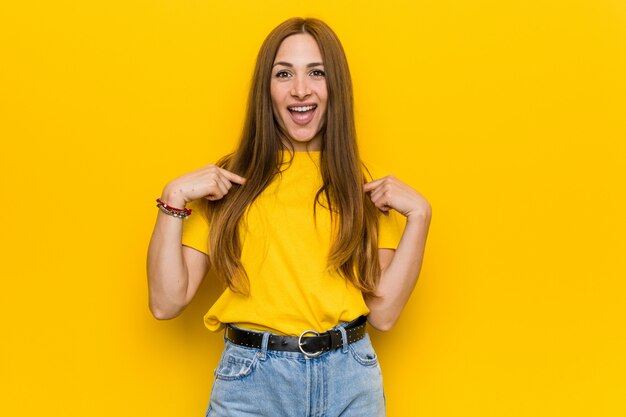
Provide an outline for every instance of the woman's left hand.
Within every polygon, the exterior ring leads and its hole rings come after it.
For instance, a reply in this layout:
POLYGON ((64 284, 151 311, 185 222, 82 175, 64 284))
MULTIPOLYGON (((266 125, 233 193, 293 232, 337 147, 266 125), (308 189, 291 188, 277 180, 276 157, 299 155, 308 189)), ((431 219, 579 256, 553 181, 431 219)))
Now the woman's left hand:
POLYGON ((364 191, 368 193, 374 205, 384 213, 388 215, 391 208, 406 216, 407 221, 396 249, 379 248, 379 257, 381 274, 375 290, 376 297, 364 297, 369 310, 368 322, 378 330, 386 331, 392 328, 406 304, 418 278, 422 263, 427 235, 431 219, 431 207, 427 200, 418 192, 392 175, 387 176, 364 184, 364 191))
POLYGON ((387 176, 370 182, 364 185, 364 191, 370 193, 370 197, 375 206, 387 216, 390 209, 394 209, 408 218, 415 216, 425 216, 430 217, 431 207, 427 200, 418 192, 392 175, 387 176))

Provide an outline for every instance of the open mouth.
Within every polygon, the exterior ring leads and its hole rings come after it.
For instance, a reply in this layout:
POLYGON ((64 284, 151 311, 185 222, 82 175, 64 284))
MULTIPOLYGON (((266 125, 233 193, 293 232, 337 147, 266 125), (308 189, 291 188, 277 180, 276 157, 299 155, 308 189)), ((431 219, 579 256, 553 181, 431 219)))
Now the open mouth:
POLYGON ((313 119, 317 105, 313 104, 314 105, 296 106, 291 106, 287 107, 292 119, 296 124, 301 125, 305 125, 309 123, 313 119))

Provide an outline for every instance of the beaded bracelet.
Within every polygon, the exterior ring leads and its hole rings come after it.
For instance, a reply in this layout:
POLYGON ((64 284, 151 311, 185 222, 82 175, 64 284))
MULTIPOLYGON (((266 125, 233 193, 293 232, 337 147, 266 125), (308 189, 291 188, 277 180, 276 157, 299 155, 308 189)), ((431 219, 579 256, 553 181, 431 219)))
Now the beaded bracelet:
POLYGON ((171 216, 183 219, 185 219, 191 214, 192 210, 187 208, 181 208, 183 209, 172 207, 165 203, 159 198, 156 199, 158 208, 164 213, 171 216))

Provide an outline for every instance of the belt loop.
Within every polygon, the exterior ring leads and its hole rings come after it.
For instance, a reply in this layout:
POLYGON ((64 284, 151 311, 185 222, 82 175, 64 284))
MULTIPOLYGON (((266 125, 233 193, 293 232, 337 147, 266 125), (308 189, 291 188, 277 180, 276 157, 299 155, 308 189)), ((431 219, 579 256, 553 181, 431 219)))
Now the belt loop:
POLYGON ((261 361, 265 361, 267 356, 267 352, 269 339, 270 334, 269 332, 265 332, 264 334, 263 332, 263 338, 261 344, 261 349, 259 358, 261 361))
POLYGON ((342 353, 344 353, 344 354, 348 352, 348 343, 347 334, 345 329, 343 326, 339 326, 338 329, 340 331, 342 338, 342 353))

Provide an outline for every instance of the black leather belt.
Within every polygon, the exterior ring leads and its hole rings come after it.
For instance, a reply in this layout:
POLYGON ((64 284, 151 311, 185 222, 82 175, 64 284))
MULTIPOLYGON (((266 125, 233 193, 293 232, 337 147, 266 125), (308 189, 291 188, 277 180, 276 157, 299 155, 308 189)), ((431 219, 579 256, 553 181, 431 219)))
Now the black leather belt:
MULTIPOLYGON (((336 329, 332 329, 321 334, 312 330, 305 330, 299 337, 295 336, 282 336, 270 334, 267 349, 270 350, 282 351, 301 352, 309 357, 316 357, 323 353, 343 346, 343 340, 340 330, 336 329)), ((225 332, 225 336, 228 341, 238 345, 255 348, 262 349, 263 333, 250 331, 234 327, 228 325, 225 332)), ((344 327, 347 337, 348 344, 361 340, 366 335, 366 316, 362 316, 349 323, 344 327)))

